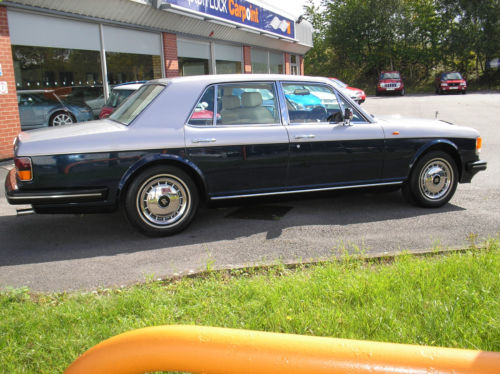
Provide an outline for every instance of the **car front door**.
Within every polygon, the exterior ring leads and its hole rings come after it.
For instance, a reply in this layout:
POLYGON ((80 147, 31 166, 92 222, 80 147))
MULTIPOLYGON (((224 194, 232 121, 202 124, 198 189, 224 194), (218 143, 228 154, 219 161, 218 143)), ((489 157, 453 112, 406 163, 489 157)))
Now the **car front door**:
POLYGON ((284 114, 290 141, 290 158, 289 163, 288 188, 292 190, 334 188, 350 185, 376 184, 381 182, 384 156, 384 133, 382 127, 366 118, 354 105, 337 93, 331 86, 317 83, 289 82, 281 82, 282 94, 281 98, 285 103, 287 110, 284 114), (349 126, 344 125, 343 114, 345 107, 350 107, 353 111, 354 117, 349 126), (322 102, 316 105, 316 98, 322 102), (303 97, 299 100, 295 100, 299 96, 303 97))
POLYGON ((189 160, 199 168, 205 178, 208 190, 208 194, 211 199, 219 199, 237 196, 264 194, 284 190, 286 181, 289 146, 288 134, 281 121, 275 82, 245 82, 247 83, 213 85, 207 88, 196 106, 185 128, 185 141, 189 160))

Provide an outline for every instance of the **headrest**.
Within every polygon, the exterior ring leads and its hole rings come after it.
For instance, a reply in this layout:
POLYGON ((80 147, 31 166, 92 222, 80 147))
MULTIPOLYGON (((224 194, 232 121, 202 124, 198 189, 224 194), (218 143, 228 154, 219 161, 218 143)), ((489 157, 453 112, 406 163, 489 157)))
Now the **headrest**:
POLYGON ((224 110, 238 108, 240 107, 240 100, 238 96, 233 95, 229 95, 227 96, 222 96, 222 110, 224 110))
POLYGON ((245 107, 254 107, 262 105, 263 101, 261 94, 258 92, 244 92, 242 95, 242 106, 245 107))

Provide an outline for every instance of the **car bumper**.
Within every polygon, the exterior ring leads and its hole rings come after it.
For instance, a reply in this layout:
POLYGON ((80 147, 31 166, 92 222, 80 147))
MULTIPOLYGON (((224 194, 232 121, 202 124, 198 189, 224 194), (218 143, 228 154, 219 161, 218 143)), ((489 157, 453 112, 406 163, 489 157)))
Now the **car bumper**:
POLYGON ((487 168, 487 162, 485 161, 477 160, 479 161, 468 162, 465 164, 465 168, 464 173, 463 173, 461 182, 463 183, 467 183, 471 181, 472 177, 480 171, 486 170, 487 168))
POLYGON ((37 205, 68 204, 80 203, 97 202, 105 200, 107 193, 107 188, 91 189, 52 190, 45 190, 41 191, 35 190, 21 191, 17 183, 16 174, 15 169, 12 169, 8 174, 5 180, 5 195, 8 203, 12 205, 27 204, 37 205))
POLYGON ((465 86, 441 86, 440 88, 442 92, 451 92, 462 91, 466 91, 467 87, 465 86))

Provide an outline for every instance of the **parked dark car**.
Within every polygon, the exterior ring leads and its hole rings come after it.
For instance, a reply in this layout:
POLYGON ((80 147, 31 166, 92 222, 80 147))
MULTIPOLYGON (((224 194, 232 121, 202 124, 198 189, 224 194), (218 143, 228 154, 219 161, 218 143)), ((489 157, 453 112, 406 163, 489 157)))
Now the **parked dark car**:
POLYGON ((49 127, 71 124, 78 122, 89 121, 94 119, 93 113, 91 108, 83 102, 58 97, 53 90, 46 91, 42 90, 26 90, 22 91, 17 91, 17 96, 21 127, 22 131, 43 127, 49 127))
POLYGON ((459 93, 466 94, 467 87, 467 83, 466 81, 459 72, 443 72, 436 76, 435 82, 435 86, 436 94, 453 93, 459 93))
POLYGON ((384 71, 380 74, 376 89, 376 95, 379 96, 383 94, 398 94, 402 96, 406 93, 405 92, 404 83, 400 73, 397 71, 384 71))
POLYGON ((14 168, 6 178, 6 197, 10 204, 31 204, 36 213, 106 212, 122 207, 129 221, 142 232, 152 236, 170 235, 187 227, 194 217, 200 200, 209 201, 343 189, 385 186, 401 187, 407 200, 425 207, 440 207, 451 199, 459 182, 468 183, 478 171, 486 169, 486 162, 479 160, 481 138, 476 130, 436 120, 375 119, 349 98, 336 89, 329 79, 302 76, 266 75, 215 75, 155 80, 144 84, 116 109, 109 118, 84 124, 21 133, 14 142, 14 168), (310 109, 304 106, 302 95, 319 90, 328 94, 328 106, 324 100, 310 109))

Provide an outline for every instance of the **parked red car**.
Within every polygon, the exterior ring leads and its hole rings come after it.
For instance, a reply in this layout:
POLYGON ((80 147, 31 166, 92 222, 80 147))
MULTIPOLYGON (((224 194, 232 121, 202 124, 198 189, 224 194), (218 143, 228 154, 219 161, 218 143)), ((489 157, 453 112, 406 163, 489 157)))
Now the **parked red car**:
POLYGON ((405 94, 404 83, 399 72, 397 71, 382 71, 377 84, 376 91, 376 95, 379 96, 382 94, 394 93, 398 94, 402 96, 405 94))
POLYGON ((366 100, 366 96, 365 92, 361 89, 353 87, 348 86, 348 85, 337 78, 334 77, 328 78, 333 81, 339 85, 340 87, 349 91, 353 94, 352 95, 348 95, 352 98, 359 104, 361 104, 366 100))
POLYGON ((444 72, 437 75, 435 80, 435 84, 436 94, 440 94, 454 92, 459 93, 466 94, 467 86, 466 80, 463 78, 459 72, 444 72))

